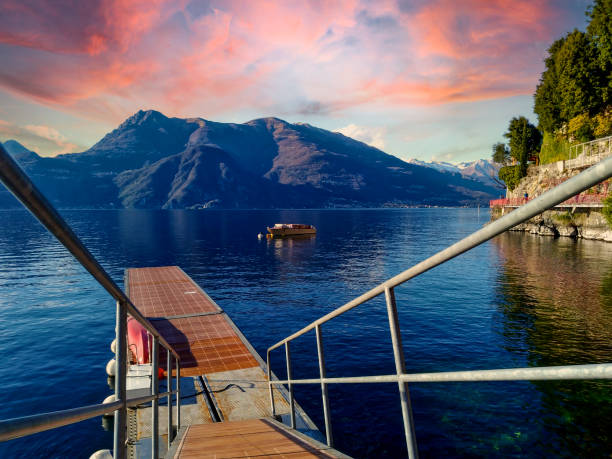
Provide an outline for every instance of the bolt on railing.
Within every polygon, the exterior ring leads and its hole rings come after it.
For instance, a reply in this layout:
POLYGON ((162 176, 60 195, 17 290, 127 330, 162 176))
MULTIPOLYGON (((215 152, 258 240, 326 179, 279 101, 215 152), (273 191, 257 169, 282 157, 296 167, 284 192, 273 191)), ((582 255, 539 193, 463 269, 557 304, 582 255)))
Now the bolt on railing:
MULTIPOLYGON (((179 390, 180 358, 177 353, 132 303, 126 295, 102 267, 59 214, 6 151, 0 142, 0 180, 6 187, 60 243, 66 247, 76 259, 116 301, 115 399, 113 403, 100 404, 0 421, 0 442, 25 436, 78 422, 111 412, 115 413, 114 425, 113 458, 125 458, 127 454, 127 408, 151 401, 157 406, 159 397, 168 397, 169 425, 172 419, 172 395, 177 393, 177 431, 180 424, 180 399, 179 390), (154 391, 151 396, 141 397, 137 399, 127 399, 126 386, 128 357, 127 346, 127 318, 128 314, 140 323, 154 339, 153 350, 154 355, 152 366, 156 367, 152 375, 152 383, 154 391), (169 357, 168 362, 168 392, 158 395, 157 384, 158 379, 157 368, 158 343, 166 349, 168 354, 175 356, 177 371, 176 390, 172 392, 171 383, 172 365, 169 357)), ((158 425, 157 414, 154 409, 153 422, 155 431, 158 425)), ((157 448, 153 448, 152 457, 157 457, 157 448)), ((173 429, 169 428, 169 442, 173 429)), ((159 442, 154 435, 152 442, 159 442)))
POLYGON ((272 386, 288 384, 289 388, 291 423, 295 427, 293 384, 321 384, 327 443, 332 447, 331 423, 327 388, 328 384, 383 383, 398 382, 406 442, 409 457, 416 458, 418 454, 408 387, 409 382, 507 381, 530 380, 607 379, 612 379, 612 363, 531 368, 522 368, 407 374, 406 370, 394 292, 395 287, 477 246, 548 209, 607 179, 612 177, 612 157, 609 157, 497 220, 403 272, 378 285, 369 291, 327 314, 273 345, 267 349, 267 370, 272 413, 276 415, 272 386), (321 325, 384 293, 385 295, 396 369, 396 375, 385 375, 327 378, 325 374, 321 325), (320 372, 320 378, 300 379, 291 379, 289 343, 314 328, 316 330, 320 372), (271 352, 284 345, 286 350, 287 380, 273 380, 271 368, 271 352))

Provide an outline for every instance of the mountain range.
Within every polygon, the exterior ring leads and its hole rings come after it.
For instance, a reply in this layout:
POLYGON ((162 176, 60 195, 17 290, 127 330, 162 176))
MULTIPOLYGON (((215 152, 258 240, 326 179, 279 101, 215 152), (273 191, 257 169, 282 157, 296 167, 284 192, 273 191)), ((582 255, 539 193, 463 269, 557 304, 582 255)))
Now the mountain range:
POLYGON ((501 165, 489 160, 481 159, 469 162, 452 163, 441 161, 435 161, 427 162, 412 158, 407 160, 408 163, 418 165, 425 167, 429 167, 444 173, 459 174, 466 178, 470 178, 486 184, 495 189, 502 191, 506 189, 505 183, 500 180, 498 176, 501 165))
MULTIPOLYGON (((482 165, 467 166, 457 171, 443 171, 426 163, 407 162, 349 137, 302 123, 289 123, 277 118, 261 118, 241 124, 212 122, 201 118, 170 118, 157 111, 138 111, 85 152, 60 155, 55 157, 41 157, 12 139, 2 144, 49 199, 58 207, 83 208, 264 208, 298 208, 416 206, 431 205, 448 206, 481 205, 499 194, 498 188, 487 179, 482 165), (466 173, 471 166, 474 172, 466 173)), ((15 207, 19 203, 3 189, 0 193, 0 208, 15 207)))

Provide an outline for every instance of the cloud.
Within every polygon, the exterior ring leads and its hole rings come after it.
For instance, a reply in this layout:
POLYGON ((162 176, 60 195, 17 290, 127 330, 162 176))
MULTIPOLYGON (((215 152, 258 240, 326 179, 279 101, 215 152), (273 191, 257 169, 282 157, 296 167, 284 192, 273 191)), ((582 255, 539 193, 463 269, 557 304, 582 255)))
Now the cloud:
POLYGON ((478 143, 470 142, 470 144, 460 147, 455 146, 449 149, 441 151, 436 154, 431 156, 431 161, 444 161, 457 163, 468 159, 474 157, 474 153, 481 154, 480 152, 488 152, 490 148, 490 145, 482 143, 478 143))
POLYGON ((394 0, 288 1, 195 0, 94 0, 90 2, 27 0, 4 0, 0 5, 0 52, 5 63, 0 71, 0 89, 44 105, 114 122, 144 106, 154 106, 175 116, 187 113, 211 116, 248 109, 252 112, 274 111, 302 116, 328 116, 359 106, 414 106, 476 101, 532 93, 542 69, 542 58, 551 41, 567 26, 564 17, 573 13, 566 4, 545 0, 436 0, 405 3, 394 0))
POLYGON ((378 127, 374 127, 358 126, 354 124, 350 124, 336 131, 344 135, 363 142, 381 150, 384 150, 385 146, 385 136, 387 131, 386 128, 378 127))
POLYGON ((68 139, 55 129, 48 126, 40 125, 28 125, 24 127, 17 126, 4 120, 0 120, 0 135, 4 137, 4 141, 11 139, 16 140, 31 150, 36 152, 43 156, 54 156, 59 154, 76 152, 85 150, 83 146, 72 143, 68 139))

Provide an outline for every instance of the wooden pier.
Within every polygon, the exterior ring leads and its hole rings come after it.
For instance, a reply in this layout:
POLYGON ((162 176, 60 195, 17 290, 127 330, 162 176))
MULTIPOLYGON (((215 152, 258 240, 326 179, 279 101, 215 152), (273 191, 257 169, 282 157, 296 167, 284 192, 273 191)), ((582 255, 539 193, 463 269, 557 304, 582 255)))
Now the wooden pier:
MULTIPOLYGON (((289 407, 285 388, 273 389, 277 418, 272 420, 265 363, 225 312, 178 266, 148 268, 132 268, 125 271, 125 288, 131 301, 179 354, 181 361, 181 417, 183 425, 169 452, 174 457, 247 457, 251 456, 308 457, 346 457, 310 437, 323 438, 304 411, 296 406, 296 429, 311 436, 307 436, 283 426, 277 419, 288 421, 289 407)), ((135 457, 149 455, 151 440, 151 407, 140 407, 130 415, 129 434, 135 457)), ((167 436, 166 423, 161 420, 167 416, 167 406, 159 408, 160 418, 160 435, 167 436)), ((164 447, 159 456, 167 452, 164 447)), ((166 445, 166 439, 159 444, 166 445)))

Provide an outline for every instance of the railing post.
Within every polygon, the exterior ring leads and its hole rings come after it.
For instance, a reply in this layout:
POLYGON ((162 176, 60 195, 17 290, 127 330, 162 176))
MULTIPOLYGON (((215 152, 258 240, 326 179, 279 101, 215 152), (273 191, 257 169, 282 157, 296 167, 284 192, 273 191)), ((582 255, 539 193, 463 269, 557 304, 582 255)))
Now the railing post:
POLYGON ((167 389, 168 395, 167 399, 168 407, 168 435, 167 439, 168 451, 170 448, 173 437, 172 405, 172 379, 173 357, 169 349, 167 349, 167 375, 166 379, 167 383, 167 389))
POLYGON ((275 404, 273 390, 273 386, 271 382, 271 377, 272 379, 271 372, 270 351, 268 348, 267 353, 267 374, 269 390, 272 417, 275 417, 276 414, 275 409, 275 404))
POLYGON ((324 353, 321 330, 321 326, 317 324, 315 329, 316 333, 317 346, 319 365, 321 384, 322 399, 325 424, 326 440, 328 446, 333 447, 333 439, 330 415, 330 410, 328 393, 327 384, 322 381, 326 376, 324 353))
POLYGON ((295 429, 296 425, 294 396, 293 389, 293 385, 291 381, 292 377, 291 363, 290 356, 290 344, 288 340, 285 344, 285 348, 287 369, 287 375, 288 385, 290 397, 290 412, 291 428, 295 429))
MULTIPOLYGON (((385 293, 391 336, 392 340, 396 370, 398 376, 405 374, 406 370, 404 354, 403 350, 395 297, 393 289, 386 287, 385 293)), ((409 391, 408 384, 398 380, 399 389, 404 427, 409 459, 418 458, 418 453, 409 391)))
POLYGON ((124 305, 120 301, 116 301, 116 335, 115 374, 115 401, 123 401, 124 405, 115 412, 114 421, 113 457, 117 459, 126 459, 126 453, 127 416, 126 393, 127 346, 127 311, 124 305))
MULTIPOLYGON (((152 422, 151 426, 152 444, 152 459, 158 459, 159 453, 159 447, 158 414, 159 401, 157 397, 152 400, 152 422)), ((158 348, 159 346, 157 337, 153 335, 152 352, 152 371, 151 394, 156 396, 159 394, 158 375, 159 362, 158 361, 158 348)))
POLYGON ((177 390, 176 399, 176 404, 177 410, 176 408, 177 420, 177 433, 181 427, 180 402, 181 398, 180 383, 180 361, 178 358, 176 361, 176 392, 177 390))

